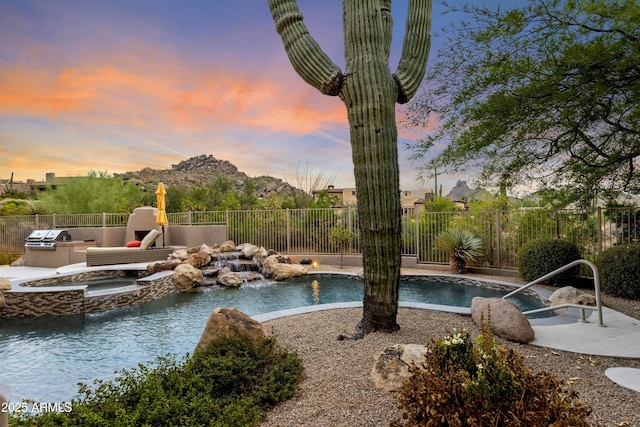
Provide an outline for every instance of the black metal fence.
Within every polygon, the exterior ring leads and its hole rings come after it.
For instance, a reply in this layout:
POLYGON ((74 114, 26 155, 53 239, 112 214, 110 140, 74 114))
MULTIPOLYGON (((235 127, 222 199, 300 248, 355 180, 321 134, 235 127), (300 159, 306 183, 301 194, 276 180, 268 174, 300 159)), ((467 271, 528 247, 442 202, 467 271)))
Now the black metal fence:
MULTIPOLYGON (((537 238, 561 238, 575 243, 582 251, 584 259, 594 260, 603 250, 614 245, 640 243, 640 209, 636 208, 555 210, 529 209, 508 211, 456 212, 407 212, 402 217, 403 256, 416 256, 420 263, 447 264, 449 255, 435 250, 435 237, 446 228, 461 228, 471 230, 482 239, 485 254, 478 264, 498 268, 516 268, 516 253, 524 243, 537 238)), ((357 210, 353 208, 339 209, 305 209, 193 212, 168 214, 169 224, 190 225, 227 224, 229 239, 237 243, 248 242, 288 254, 313 254, 360 253, 357 210), (348 228, 356 235, 345 247, 331 239, 332 230, 339 226, 348 228)), ((0 217, 0 253, 24 253, 24 240, 34 229, 126 226, 128 214, 102 214, 12 216, 0 217)))

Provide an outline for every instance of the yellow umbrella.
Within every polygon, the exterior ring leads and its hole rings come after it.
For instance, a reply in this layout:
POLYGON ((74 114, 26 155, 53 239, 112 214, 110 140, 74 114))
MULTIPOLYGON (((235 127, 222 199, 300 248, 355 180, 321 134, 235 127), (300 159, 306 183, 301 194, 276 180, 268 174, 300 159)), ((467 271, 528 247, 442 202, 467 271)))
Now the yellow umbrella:
POLYGON ((162 227, 163 239, 163 248, 165 245, 164 226, 168 224, 168 221, 166 213, 166 203, 165 199, 166 191, 164 186, 162 182, 160 182, 156 191, 157 199, 157 203, 158 213, 156 219, 156 223, 162 227))

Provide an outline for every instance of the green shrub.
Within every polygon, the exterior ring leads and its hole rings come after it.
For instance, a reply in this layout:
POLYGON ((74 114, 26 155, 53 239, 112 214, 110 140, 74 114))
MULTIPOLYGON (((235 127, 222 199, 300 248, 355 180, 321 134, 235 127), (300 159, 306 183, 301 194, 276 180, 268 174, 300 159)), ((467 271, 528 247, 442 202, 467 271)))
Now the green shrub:
POLYGON ((612 247, 606 250, 598 257, 597 266, 600 274, 601 284, 601 289, 615 296, 632 299, 640 300, 640 283, 638 279, 640 276, 640 245, 623 245, 612 247))
POLYGON ((450 270, 452 273, 461 274, 465 271, 466 262, 472 262, 483 255, 482 244, 482 240, 471 231, 460 229, 446 229, 437 235, 435 241, 435 247, 439 250, 449 254, 450 270))
POLYGON ((11 254, 7 252, 2 252, 4 253, 0 253, 0 265, 9 265, 20 257, 20 255, 16 254, 11 254))
POLYGON ((431 340, 423 369, 412 368, 412 376, 399 393, 399 408, 403 410, 402 419, 395 420, 391 425, 395 427, 403 426, 464 427, 505 426, 534 427, 544 426, 565 427, 582 427, 591 425, 586 420, 592 410, 577 399, 577 395, 566 383, 545 372, 535 373, 524 365, 523 359, 514 350, 506 350, 495 343, 489 327, 485 325, 474 348, 468 331, 456 332, 438 342, 431 340))
POLYGON ((303 375, 302 363, 296 354, 287 352, 279 348, 273 338, 266 338, 263 342, 256 344, 246 337, 221 335, 205 349, 197 352, 192 356, 187 355, 180 364, 170 356, 157 358, 156 367, 148 367, 141 364, 135 369, 122 371, 115 380, 107 382, 96 380, 93 388, 83 384, 80 389, 81 398, 73 400, 71 412, 47 413, 38 416, 26 415, 11 420, 11 426, 107 426, 147 425, 152 426, 253 426, 265 416, 266 410, 291 397, 303 375))
MULTIPOLYGON (((553 239, 539 239, 528 242, 521 247, 517 254, 517 258, 518 270, 521 278, 527 281, 533 281, 549 273, 574 261, 582 258, 580 251, 577 246, 572 243, 565 240, 553 239)), ((576 266, 557 275, 549 279, 547 283, 556 285, 564 281, 568 278, 577 276, 581 266, 576 266)))

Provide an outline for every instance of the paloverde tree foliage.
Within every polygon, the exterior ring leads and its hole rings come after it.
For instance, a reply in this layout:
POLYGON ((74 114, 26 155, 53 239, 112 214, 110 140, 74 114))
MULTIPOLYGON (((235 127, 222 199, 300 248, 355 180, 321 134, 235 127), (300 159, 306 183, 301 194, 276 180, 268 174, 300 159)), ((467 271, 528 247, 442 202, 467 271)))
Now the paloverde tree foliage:
POLYGON ((142 205, 143 195, 133 182, 124 183, 121 178, 109 176, 106 172, 96 172, 92 171, 85 177, 76 177, 53 190, 49 190, 41 194, 36 205, 40 213, 76 214, 89 213, 119 213, 130 212, 135 208, 142 205))
POLYGON ((640 193, 640 176, 637 171, 640 152, 640 6, 636 0, 536 0, 521 8, 495 11, 475 6, 463 9, 475 24, 461 23, 452 28, 446 45, 427 74, 431 84, 423 97, 418 97, 412 107, 417 122, 423 122, 428 114, 435 114, 442 123, 441 127, 414 147, 413 159, 421 159, 436 142, 451 142, 436 160, 450 170, 478 169, 485 182, 514 184, 536 182, 548 188, 571 190, 573 200, 587 202, 599 191, 623 191, 636 194, 640 193))
POLYGON ((356 186, 363 256, 365 284, 363 317, 357 328, 356 338, 373 331, 397 331, 398 290, 401 258, 401 216, 395 104, 408 102, 416 92, 424 75, 430 44, 431 0, 409 0, 408 15, 402 53, 396 72, 392 74, 389 68, 392 28, 391 0, 343 0, 345 68, 344 72, 327 56, 309 33, 295 0, 267 0, 277 29, 283 41, 284 47, 295 70, 304 80, 325 95, 339 96, 347 108, 356 186))

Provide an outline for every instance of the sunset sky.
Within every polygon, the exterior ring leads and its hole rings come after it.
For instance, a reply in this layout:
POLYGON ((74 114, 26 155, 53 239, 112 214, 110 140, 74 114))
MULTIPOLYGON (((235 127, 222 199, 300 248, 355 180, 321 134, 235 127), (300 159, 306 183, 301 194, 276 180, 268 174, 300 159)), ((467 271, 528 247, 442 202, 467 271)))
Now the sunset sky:
MULTIPOLYGON (((205 154, 229 161, 250 176, 268 175, 283 179, 293 174, 297 165, 335 178, 333 183, 341 188, 355 186, 345 107, 337 97, 324 96, 303 82, 292 69, 275 28, 265 0, 0 0, 0 179, 8 179, 13 171, 15 181, 42 180, 48 171, 60 176, 84 176, 91 170, 112 173, 138 170, 144 167, 166 169, 189 157, 205 154)), ((342 9, 340 0, 297 0, 311 33, 335 63, 343 68, 342 9)), ((400 127, 401 189, 432 188, 432 184, 415 182, 416 166, 409 163, 405 144, 421 137, 417 131, 400 127)), ((390 67, 395 70, 400 52, 406 15, 406 1, 393 1, 394 43, 390 67)), ((440 28, 447 23, 440 4, 434 4, 432 58, 438 46, 440 28)), ((445 182, 445 193, 452 184, 445 182)))

